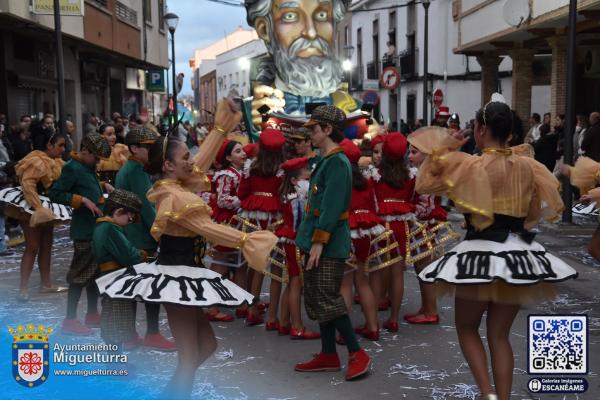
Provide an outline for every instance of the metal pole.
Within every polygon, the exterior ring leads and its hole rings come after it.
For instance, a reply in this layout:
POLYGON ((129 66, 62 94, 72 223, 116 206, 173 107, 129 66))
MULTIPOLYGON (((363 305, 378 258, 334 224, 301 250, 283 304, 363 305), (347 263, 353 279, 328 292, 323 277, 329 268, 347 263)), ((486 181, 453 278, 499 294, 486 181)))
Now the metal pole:
POLYGON ((424 61, 423 84, 423 120, 425 126, 429 125, 428 120, 428 100, 427 96, 428 92, 428 30, 429 8, 430 4, 429 0, 425 0, 422 2, 425 11, 424 28, 424 61))
POLYGON ((60 4, 59 0, 54 0, 54 11, 55 33, 56 58, 57 70, 58 100, 58 108, 60 128, 60 133, 65 134, 66 132, 66 126, 64 105, 65 101, 64 74, 64 68, 63 53, 61 29, 60 4))
MULTIPOLYGON (((576 67, 575 62, 576 40, 577 0, 570 0, 569 13, 569 23, 567 57, 567 86, 566 115, 563 154, 565 164, 573 164, 573 134, 575 127, 575 93, 576 89, 575 82, 575 71, 576 67)), ((564 177, 562 185, 563 189, 562 197, 565 206, 562 218, 563 222, 572 223, 572 192, 570 183, 568 178, 564 177)))
POLYGON ((177 88, 176 73, 175 48, 175 38, 174 40, 175 29, 171 30, 172 42, 172 75, 173 97, 173 126, 176 127, 178 118, 177 103, 177 88))

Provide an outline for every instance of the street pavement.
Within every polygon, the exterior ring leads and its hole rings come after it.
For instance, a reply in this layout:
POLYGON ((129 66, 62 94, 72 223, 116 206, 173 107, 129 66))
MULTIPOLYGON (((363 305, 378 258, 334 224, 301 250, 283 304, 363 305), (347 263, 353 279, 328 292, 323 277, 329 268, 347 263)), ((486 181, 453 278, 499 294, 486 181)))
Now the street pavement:
MULTIPOLYGON (((345 382, 343 371, 331 373, 295 373, 293 367, 294 363, 306 360, 320 350, 320 341, 294 341, 265 330, 263 325, 247 328, 240 319, 230 323, 214 323, 213 327, 219 340, 218 350, 197 372, 193 398, 202 399, 476 399, 478 392, 458 344, 454 324, 452 300, 446 297, 439 302, 441 324, 420 326, 402 322, 398 333, 383 332, 378 342, 363 340, 359 342, 374 359, 370 376, 355 382, 345 382)), ((537 238, 551 252, 564 259, 579 272, 579 278, 561 284, 559 294, 554 301, 523 307, 514 324, 511 335, 515 359, 513 399, 600 399, 600 360, 598 356, 600 329, 600 265, 587 255, 585 248, 594 226, 585 227, 547 226, 537 238), (527 388, 527 314, 586 314, 589 318, 589 390, 584 395, 531 395, 527 388)), ((4 331, 9 324, 43 323, 58 330, 50 340, 60 343, 101 343, 99 331, 95 329, 94 336, 81 338, 63 335, 58 331, 66 308, 66 294, 38 295, 39 275, 35 269, 30 284, 31 301, 22 304, 15 300, 19 277, 20 246, 14 256, 1 257, 0 263, 0 325, 4 331)), ((105 378, 103 382, 126 379, 126 385, 132 391, 121 390, 109 398, 163 398, 161 391, 175 368, 176 354, 140 349, 128 353, 132 376, 128 378, 105 378)), ((65 285, 65 276, 73 254, 66 227, 56 229, 52 263, 54 283, 65 285)), ((417 309, 419 298, 418 285, 414 271, 406 272, 405 293, 402 314, 417 309)), ((137 331, 143 335, 145 326, 143 306, 138 307, 137 331)), ((165 312, 161 310, 160 329, 167 337, 170 333, 165 312)), ((358 306, 354 306, 351 316, 355 326, 363 322, 358 306)), ((42 398, 69 398, 65 393, 48 393, 42 398)), ((80 302, 79 319, 84 318, 85 294, 80 302)), ((10 374, 8 367, 0 372, 0 381, 4 382, 10 374)), ((317 329, 317 324, 305 317, 308 328, 317 329)), ((343 363, 347 360, 345 348, 339 347, 343 363)), ((380 312, 379 318, 382 323, 387 317, 387 312, 380 312)), ((8 332, 2 332, 0 338, 9 340, 8 332)), ((33 389, 27 398, 37 398, 33 389)), ((8 344, 0 344, 3 352, 8 344)), ((56 380, 70 378, 51 377, 56 380)))

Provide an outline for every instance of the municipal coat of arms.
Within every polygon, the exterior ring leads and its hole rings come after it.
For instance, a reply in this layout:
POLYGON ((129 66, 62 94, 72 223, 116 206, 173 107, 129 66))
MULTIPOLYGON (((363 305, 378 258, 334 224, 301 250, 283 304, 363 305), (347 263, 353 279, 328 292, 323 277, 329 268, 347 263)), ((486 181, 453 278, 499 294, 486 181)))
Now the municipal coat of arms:
POLYGON ((49 376, 49 365, 50 361, 48 337, 53 333, 53 328, 42 325, 36 326, 30 324, 25 327, 19 324, 15 329, 9 326, 9 332, 13 336, 12 351, 12 374, 17 383, 30 388, 38 386, 45 382, 49 376))

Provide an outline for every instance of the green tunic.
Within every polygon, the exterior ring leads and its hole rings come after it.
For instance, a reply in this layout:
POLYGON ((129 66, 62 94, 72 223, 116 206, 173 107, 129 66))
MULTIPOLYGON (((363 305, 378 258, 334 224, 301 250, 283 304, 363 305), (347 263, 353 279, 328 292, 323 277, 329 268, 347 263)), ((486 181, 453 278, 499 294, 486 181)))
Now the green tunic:
POLYGON ((51 187, 48 194, 50 199, 54 202, 70 206, 74 208, 70 227, 70 236, 73 241, 91 241, 92 239, 96 217, 81 202, 82 196, 92 201, 101 209, 104 202, 103 193, 100 183, 96 175, 95 166, 88 166, 74 158, 64 165, 60 176, 51 187))
POLYGON ((351 247, 350 230, 348 220, 348 210, 350 205, 352 181, 350 163, 341 148, 337 148, 318 161, 310 179, 310 189, 308 201, 306 208, 306 213, 297 233, 296 244, 303 252, 308 253, 313 243, 319 242, 325 244, 321 257, 344 259, 349 258, 351 247))
POLYGON ((148 201, 146 194, 151 189, 152 185, 149 176, 144 170, 143 164, 136 160, 130 159, 118 172, 116 177, 115 188, 124 189, 134 193, 142 200, 141 219, 139 223, 130 224, 123 228, 127 237, 136 248, 143 249, 150 253, 156 251, 158 244, 151 235, 150 230, 156 216, 156 212, 154 204, 148 201))
POLYGON ((98 265, 111 261, 115 262, 124 267, 134 265, 143 262, 144 258, 141 250, 133 246, 131 242, 126 237, 122 227, 111 221, 111 218, 99 218, 93 233, 92 249, 98 265))

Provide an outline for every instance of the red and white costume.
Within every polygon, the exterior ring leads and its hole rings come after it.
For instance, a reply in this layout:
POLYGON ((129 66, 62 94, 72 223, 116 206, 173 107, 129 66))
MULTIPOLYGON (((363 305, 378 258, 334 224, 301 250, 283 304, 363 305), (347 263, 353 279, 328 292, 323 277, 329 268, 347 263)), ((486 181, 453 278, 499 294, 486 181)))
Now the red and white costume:
MULTIPOLYGON (((406 180, 401 188, 394 188, 382 180, 379 168, 373 174, 375 196, 377 200, 377 215, 384 220, 387 228, 392 230, 394 239, 398 245, 400 254, 405 258, 406 264, 412 264, 410 244, 411 231, 417 226, 416 207, 413 201, 414 196, 415 180, 415 176, 409 176, 406 180)), ((401 133, 392 133, 386 136, 383 148, 383 152, 396 159, 403 159, 406 152, 407 144, 406 139, 401 133)))

